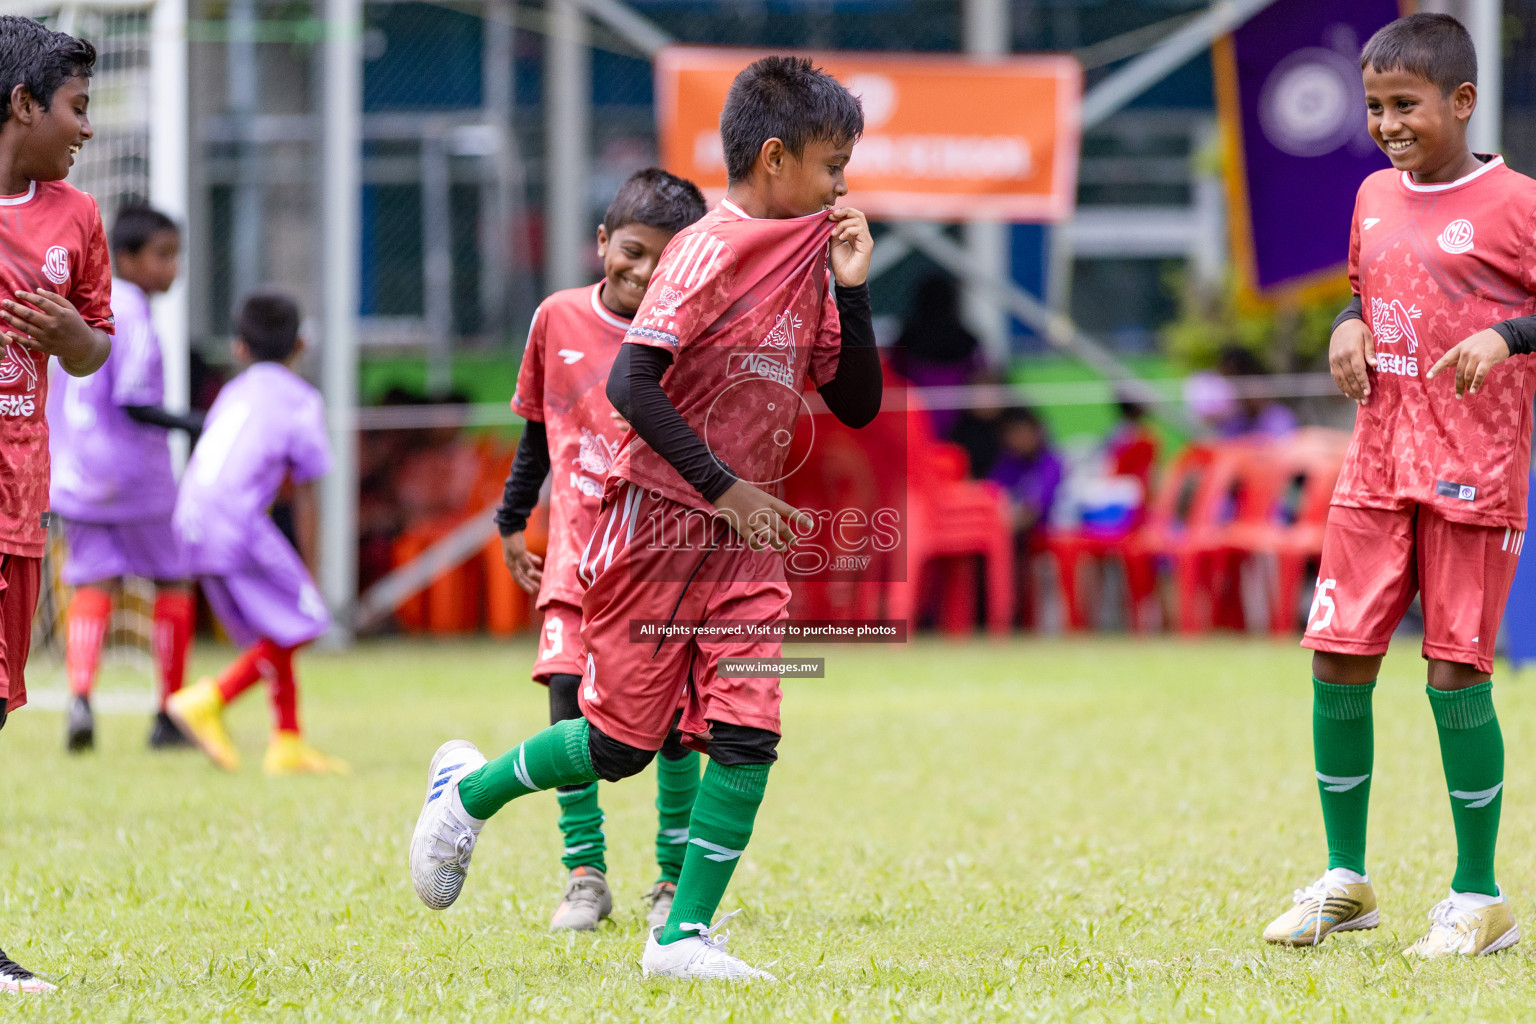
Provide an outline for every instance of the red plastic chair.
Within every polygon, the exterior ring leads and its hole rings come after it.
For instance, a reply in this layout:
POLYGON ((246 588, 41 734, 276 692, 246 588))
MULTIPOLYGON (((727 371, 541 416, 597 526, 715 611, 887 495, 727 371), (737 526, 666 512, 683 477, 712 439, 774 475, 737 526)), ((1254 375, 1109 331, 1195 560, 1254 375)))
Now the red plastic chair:
POLYGON ((928 415, 911 388, 898 397, 906 401, 909 534, 906 539, 907 572, 905 582, 892 585, 887 592, 887 616, 914 621, 918 612, 920 586, 925 570, 946 569, 940 619, 945 632, 956 634, 968 631, 974 621, 975 580, 970 560, 980 555, 987 593, 987 625, 990 632, 1001 635, 1010 631, 1014 605, 1013 537, 1006 500, 998 488, 989 482, 965 479, 970 465, 964 449, 934 437, 928 415))
POLYGON ((1139 526, 1128 533, 1107 534, 1084 530, 1054 531, 1047 536, 1046 547, 1056 563, 1060 599, 1065 609, 1068 628, 1077 632, 1090 628, 1093 619, 1081 589, 1081 572, 1086 563, 1118 560, 1124 569, 1127 586, 1126 620, 1139 632, 1151 631, 1155 619, 1157 586, 1156 555, 1171 546, 1186 531, 1194 509, 1202 505, 1201 487, 1215 458, 1214 449, 1197 443, 1179 452, 1165 470, 1143 509, 1139 526))
POLYGON ((1347 433, 1311 427, 1276 445, 1271 455, 1286 486, 1269 520, 1238 526, 1231 531, 1230 544, 1245 556, 1271 559, 1274 569, 1268 593, 1270 631, 1278 637, 1295 633, 1301 595, 1307 583, 1310 566, 1320 560, 1324 529, 1334 489, 1349 442, 1347 433))

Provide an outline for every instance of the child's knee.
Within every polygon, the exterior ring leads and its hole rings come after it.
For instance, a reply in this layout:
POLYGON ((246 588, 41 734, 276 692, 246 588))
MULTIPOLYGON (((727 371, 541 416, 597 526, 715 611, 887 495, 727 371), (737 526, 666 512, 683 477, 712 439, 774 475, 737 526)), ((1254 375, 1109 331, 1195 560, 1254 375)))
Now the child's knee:
POLYGON ((605 735, 594 725, 589 725, 589 755, 593 771, 602 779, 609 782, 615 782, 639 773, 649 765, 656 755, 656 751, 634 747, 605 735))
POLYGON ((1443 691, 1453 691, 1467 688, 1487 681, 1491 678, 1490 674, 1479 671, 1475 665, 1434 659, 1430 659, 1428 665, 1428 684, 1433 689, 1443 691))
POLYGON ((725 766, 760 764, 770 764, 777 760, 776 748, 780 738, 778 734, 760 728, 712 721, 710 725, 711 738, 707 746, 707 753, 714 762, 725 766))

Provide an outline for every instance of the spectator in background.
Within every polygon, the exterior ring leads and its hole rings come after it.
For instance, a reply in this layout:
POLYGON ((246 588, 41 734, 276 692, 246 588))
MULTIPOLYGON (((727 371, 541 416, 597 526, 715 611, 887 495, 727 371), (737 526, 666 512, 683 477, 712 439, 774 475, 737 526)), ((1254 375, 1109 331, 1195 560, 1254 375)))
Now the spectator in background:
POLYGON ((987 477, 1002 488, 1010 503, 1013 527, 1022 552, 1040 544, 1042 527, 1048 522, 1063 478, 1064 466, 1060 457, 1050 446, 1044 425, 1035 412, 1026 408, 1010 408, 999 417, 999 434, 1001 449, 987 477))
MULTIPOLYGON (((985 359, 978 340, 964 325, 960 317, 958 288, 954 280, 946 275, 934 274, 922 280, 915 291, 908 315, 890 357, 891 368, 917 387, 968 385, 985 367, 985 359)), ((959 411, 940 409, 930 413, 935 436, 948 438, 959 417, 959 411)))
POLYGON ((1159 454, 1160 443, 1157 435, 1147 422, 1147 411, 1143 405, 1122 393, 1117 400, 1119 419, 1106 441, 1106 469, 1109 476, 1132 476, 1141 482, 1144 495, 1150 493, 1151 475, 1159 454))
POLYGON ((1252 351, 1231 345, 1220 351, 1216 373, 1203 372, 1191 375, 1186 381, 1184 391, 1186 404, 1196 421, 1211 429, 1217 436, 1227 438, 1254 436, 1275 438, 1287 436, 1298 428, 1295 415, 1287 406, 1272 398, 1241 395, 1242 379, 1266 376, 1269 372, 1252 351))

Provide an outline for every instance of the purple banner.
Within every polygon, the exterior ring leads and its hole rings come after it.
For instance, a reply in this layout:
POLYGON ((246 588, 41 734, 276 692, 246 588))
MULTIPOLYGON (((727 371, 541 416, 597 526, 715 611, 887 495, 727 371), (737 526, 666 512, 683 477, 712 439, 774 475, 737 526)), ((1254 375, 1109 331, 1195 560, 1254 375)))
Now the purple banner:
POLYGON ((1346 260, 1355 191, 1367 174, 1390 165, 1370 137, 1358 61, 1360 49, 1371 34, 1400 15, 1399 0, 1276 0, 1216 47, 1219 110, 1230 142, 1228 183, 1235 253, 1249 289, 1265 295, 1335 279, 1346 260))

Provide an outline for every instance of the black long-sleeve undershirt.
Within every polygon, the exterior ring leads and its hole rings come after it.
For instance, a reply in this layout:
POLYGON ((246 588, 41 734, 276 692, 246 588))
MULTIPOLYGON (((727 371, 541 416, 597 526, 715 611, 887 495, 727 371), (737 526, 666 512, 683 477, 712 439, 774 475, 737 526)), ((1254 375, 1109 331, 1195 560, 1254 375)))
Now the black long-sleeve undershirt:
MULTIPOLYGON (((670 464, 707 501, 714 502, 737 478, 711 451, 686 422, 661 387, 661 379, 673 362, 672 353, 660 347, 624 343, 609 375, 607 395, 617 411, 629 421, 637 434, 670 464)), ((880 410, 882 375, 871 319, 867 284, 851 288, 836 287, 835 295, 841 325, 841 348, 834 378, 818 389, 829 410, 842 422, 858 428, 868 424, 880 410)))
MULTIPOLYGON (((1493 324, 1491 328, 1502 337, 1509 349, 1511 355, 1529 354, 1536 350, 1536 315, 1509 319, 1493 324)), ((1332 329, 1336 330, 1340 325, 1352 319, 1364 320, 1363 311, 1363 301, 1360 295, 1354 295, 1351 301, 1338 315, 1333 322, 1332 329)))
POLYGON ((529 516, 538 501, 542 486, 551 466, 546 425, 542 422, 529 420, 526 424, 517 448, 505 486, 502 501, 495 514, 495 523, 501 536, 507 536, 525 530, 529 516))
POLYGON ((195 411, 184 413, 176 413, 159 406, 147 405, 122 406, 126 414, 136 422, 169 430, 181 430, 191 434, 199 433, 203 428, 206 414, 195 411))

